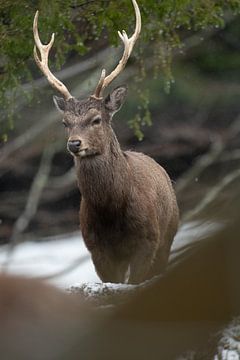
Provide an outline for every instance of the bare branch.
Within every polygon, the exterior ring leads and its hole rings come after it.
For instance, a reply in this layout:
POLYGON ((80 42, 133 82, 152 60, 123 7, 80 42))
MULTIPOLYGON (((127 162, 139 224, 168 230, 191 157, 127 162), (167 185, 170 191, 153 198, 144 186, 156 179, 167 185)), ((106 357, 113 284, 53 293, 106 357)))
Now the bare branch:
MULTIPOLYGON (((216 138, 211 147, 209 152, 198 159, 192 168, 189 169, 178 181, 175 188, 178 193, 183 191, 197 178, 211 165, 220 159, 220 157, 223 153, 225 149, 227 144, 222 142, 220 138, 216 138)), ((232 123, 227 131, 227 142, 233 138, 239 134, 240 130, 240 115, 239 114, 235 120, 232 123)))
POLYGON ((50 177, 48 183, 49 183, 48 186, 55 189, 61 188, 65 188, 72 185, 72 184, 76 183, 77 180, 76 175, 76 171, 74 166, 64 174, 60 176, 58 176, 50 177))
POLYGON ((43 190, 47 182, 48 178, 51 168, 51 162, 54 155, 57 150, 57 146, 51 145, 45 149, 43 153, 38 171, 33 180, 29 193, 25 208, 23 212, 14 224, 11 238, 10 238, 8 255, 7 264, 14 249, 14 248, 18 242, 19 236, 28 226, 30 222, 36 214, 38 206, 41 196, 43 190))
POLYGON ((182 218, 182 222, 185 222, 190 220, 200 213, 210 205, 210 204, 214 202, 221 193, 228 186, 238 178, 240 177, 240 169, 236 169, 238 170, 234 171, 226 176, 215 186, 210 190, 208 191, 206 195, 198 205, 192 210, 186 213, 182 218))
POLYGON ((236 150, 229 152, 225 152, 222 157, 217 161, 219 162, 225 162, 229 161, 240 160, 240 149, 236 149, 236 150))
POLYGON ((203 171, 216 161, 219 157, 223 150, 224 146, 224 145, 220 139, 219 139, 214 142, 213 143, 209 152, 198 159, 192 168, 189 169, 178 181, 175 187, 175 188, 178 193, 184 191, 189 185, 190 184, 203 173, 203 171))

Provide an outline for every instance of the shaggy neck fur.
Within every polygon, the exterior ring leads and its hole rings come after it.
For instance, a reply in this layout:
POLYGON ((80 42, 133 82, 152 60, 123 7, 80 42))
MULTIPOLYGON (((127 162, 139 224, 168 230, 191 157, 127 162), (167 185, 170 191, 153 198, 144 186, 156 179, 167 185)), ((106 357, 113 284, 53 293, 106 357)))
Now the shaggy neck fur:
POLYGON ((107 207, 108 211, 113 211, 123 206, 127 198, 130 186, 129 166, 116 137, 112 129, 108 129, 111 133, 109 137, 111 139, 103 154, 84 158, 77 158, 75 162, 77 170, 77 175, 79 187, 83 198, 90 204, 96 207, 103 208, 107 207))

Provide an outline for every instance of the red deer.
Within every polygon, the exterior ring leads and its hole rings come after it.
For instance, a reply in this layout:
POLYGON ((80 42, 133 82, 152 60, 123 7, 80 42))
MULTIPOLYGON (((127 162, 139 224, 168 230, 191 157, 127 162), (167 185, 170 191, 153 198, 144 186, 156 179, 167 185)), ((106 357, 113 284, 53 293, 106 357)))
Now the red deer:
POLYGON ((107 96, 103 98, 103 91, 119 74, 124 68, 140 33, 141 27, 141 16, 136 0, 132 0, 136 17, 136 24, 134 33, 129 39, 125 31, 118 33, 124 45, 123 56, 114 70, 107 77, 105 70, 102 70, 101 77, 93 95, 83 100, 78 100, 71 95, 63 83, 58 80, 51 72, 48 66, 48 55, 54 41, 54 33, 48 45, 41 44, 38 32, 38 11, 35 16, 33 28, 35 42, 34 53, 35 61, 52 86, 62 94, 65 98, 53 97, 56 106, 63 116, 63 123, 67 130, 68 136, 67 148, 74 158, 77 174, 78 184, 81 195, 80 214, 80 225, 85 243, 91 254, 96 271, 102 281, 107 282, 125 282, 128 275, 128 283, 139 283, 163 271, 167 264, 171 245, 178 226, 178 209, 174 191, 170 180, 165 170, 152 159, 144 154, 131 151, 122 151, 111 125, 113 115, 120 109, 125 99, 127 90, 125 86, 118 87, 107 96))

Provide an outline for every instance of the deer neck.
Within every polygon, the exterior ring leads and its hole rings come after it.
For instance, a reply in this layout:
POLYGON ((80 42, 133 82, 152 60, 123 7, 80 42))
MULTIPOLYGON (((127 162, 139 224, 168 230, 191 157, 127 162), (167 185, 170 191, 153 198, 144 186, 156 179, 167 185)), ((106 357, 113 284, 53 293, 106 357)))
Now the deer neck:
POLYGON ((81 158, 76 160, 77 175, 79 188, 82 196, 88 203, 94 206, 98 206, 102 208, 106 207, 113 210, 118 207, 122 207, 125 202, 128 195, 130 184, 129 166, 126 158, 120 147, 119 143, 115 135, 112 130, 111 140, 103 154, 92 157, 81 158))

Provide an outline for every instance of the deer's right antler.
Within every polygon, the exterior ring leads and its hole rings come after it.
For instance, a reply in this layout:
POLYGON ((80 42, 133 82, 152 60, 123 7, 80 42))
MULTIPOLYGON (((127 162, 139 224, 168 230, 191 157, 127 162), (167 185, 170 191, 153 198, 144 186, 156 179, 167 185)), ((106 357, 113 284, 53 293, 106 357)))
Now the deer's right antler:
POLYGON ((72 97, 65 85, 54 76, 50 70, 48 66, 48 58, 49 52, 54 42, 54 32, 52 35, 50 42, 46 45, 42 44, 40 38, 39 39, 38 26, 38 11, 36 11, 33 24, 33 31, 35 43, 34 50, 34 56, 36 63, 42 72, 47 78, 50 84, 62 94, 66 100, 67 100, 72 97), (38 48, 40 55, 40 59, 39 57, 37 51, 38 48))
POLYGON ((133 35, 129 38, 124 30, 122 32, 118 31, 118 34, 122 41, 124 45, 124 50, 123 55, 121 59, 115 69, 106 77, 105 76, 105 69, 102 70, 101 76, 98 84, 96 88, 93 96, 97 98, 101 97, 101 94, 106 87, 118 76, 125 67, 128 60, 131 54, 133 47, 135 44, 139 36, 141 29, 141 16, 139 8, 137 3, 136 0, 132 0, 135 12, 136 20, 135 30, 133 35))

